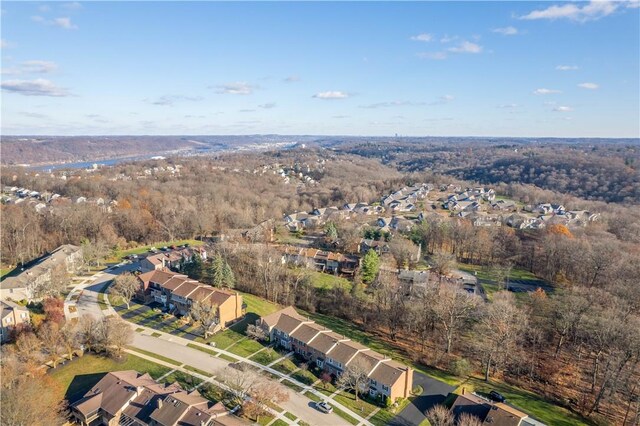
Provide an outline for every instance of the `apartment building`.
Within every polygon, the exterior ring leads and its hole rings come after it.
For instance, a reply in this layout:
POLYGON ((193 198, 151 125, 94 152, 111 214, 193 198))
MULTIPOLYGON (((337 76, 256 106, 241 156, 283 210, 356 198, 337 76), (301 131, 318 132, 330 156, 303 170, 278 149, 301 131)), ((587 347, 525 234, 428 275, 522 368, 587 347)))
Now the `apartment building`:
POLYGON ((226 327, 243 316, 244 312, 242 295, 237 292, 231 290, 216 288, 189 278, 188 276, 164 270, 155 270, 137 276, 140 282, 140 289, 137 296, 144 303, 158 302, 178 315, 187 315, 192 304, 196 301, 210 303, 216 306, 219 326, 216 331, 226 327))
POLYGON ((178 383, 165 384, 157 383, 149 375, 130 370, 108 373, 79 400, 70 405, 72 415, 77 424, 84 426, 115 426, 119 425, 134 426, 243 426, 249 424, 234 416, 220 403, 215 404, 201 396, 196 390, 189 392, 182 389, 178 383))
POLYGON ((293 351, 318 367, 337 377, 348 367, 355 364, 365 367, 368 372, 369 384, 369 395, 393 401, 399 398, 407 398, 412 390, 413 370, 346 337, 332 331, 297 313, 295 309, 291 306, 257 320, 257 325, 263 328, 273 342, 286 349, 293 351))
POLYGON ((29 312, 27 308, 7 300, 8 301, 0 301, 0 319, 1 323, 0 330, 0 343, 6 342, 9 338, 11 330, 17 326, 29 323, 30 319, 29 312))

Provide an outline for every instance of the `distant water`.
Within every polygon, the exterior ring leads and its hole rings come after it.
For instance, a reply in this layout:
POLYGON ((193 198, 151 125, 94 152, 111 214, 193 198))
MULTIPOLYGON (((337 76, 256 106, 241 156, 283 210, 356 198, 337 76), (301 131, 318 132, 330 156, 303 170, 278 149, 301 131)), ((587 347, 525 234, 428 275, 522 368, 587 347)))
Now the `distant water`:
POLYGON ((51 171, 59 169, 87 169, 92 168, 94 164, 105 166, 109 166, 117 164, 123 162, 147 159, 151 159, 151 156, 138 156, 136 157, 130 157, 113 159, 94 161, 55 164, 35 166, 30 166, 29 169, 40 171, 51 171))

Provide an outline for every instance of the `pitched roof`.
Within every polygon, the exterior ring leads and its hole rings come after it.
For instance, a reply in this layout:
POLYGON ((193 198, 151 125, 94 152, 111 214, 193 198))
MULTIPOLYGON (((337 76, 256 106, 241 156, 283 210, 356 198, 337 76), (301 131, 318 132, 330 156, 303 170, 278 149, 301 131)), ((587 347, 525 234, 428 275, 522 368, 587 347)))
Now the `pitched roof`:
POLYGON ((366 351, 370 350, 370 349, 356 342, 347 340, 349 341, 340 342, 331 349, 326 355, 332 359, 341 363, 345 365, 360 351, 366 351))
POLYGON ((292 337, 306 344, 307 344, 315 337, 320 333, 329 330, 315 323, 310 324, 303 324, 296 330, 291 334, 291 338, 292 337))
POLYGON ((331 331, 327 333, 323 333, 319 335, 308 344, 309 347, 318 351, 326 355, 332 348, 335 345, 342 340, 347 340, 345 336, 343 336, 331 331))
POLYGON ((297 316, 301 318, 305 317, 300 316, 292 305, 287 307, 282 309, 278 311, 271 314, 265 316, 261 318, 262 323, 266 325, 270 328, 276 325, 283 314, 289 315, 289 316, 293 317, 297 316))
POLYGON ((188 278, 184 275, 176 274, 176 273, 158 270, 153 270, 155 271, 150 271, 142 274, 137 277, 145 283, 152 282, 162 285, 174 277, 188 278))
POLYGON ((406 372, 406 368, 405 366, 394 361, 385 361, 378 364, 378 365, 369 375, 370 378, 386 385, 392 386, 401 378, 402 374, 406 372))
POLYGON ((200 287, 199 283, 192 281, 185 281, 180 285, 174 290, 173 290, 172 294, 177 296, 186 298, 193 292, 200 287))
POLYGON ((492 406, 484 420, 484 424, 489 424, 492 426, 518 426, 523 418, 527 417, 527 415, 514 408, 502 403, 497 403, 492 406))
POLYGON ((482 421, 483 421, 491 408, 490 402, 472 393, 466 393, 462 395, 458 395, 451 408, 452 414, 457 418, 463 414, 469 414, 477 417, 482 421))

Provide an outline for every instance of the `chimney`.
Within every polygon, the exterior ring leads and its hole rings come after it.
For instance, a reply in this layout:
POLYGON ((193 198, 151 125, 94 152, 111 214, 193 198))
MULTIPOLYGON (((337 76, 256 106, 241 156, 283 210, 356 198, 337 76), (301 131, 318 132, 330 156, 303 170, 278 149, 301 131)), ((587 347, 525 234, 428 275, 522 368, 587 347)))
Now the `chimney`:
POLYGON ((466 391, 465 387, 463 387, 462 390, 462 395, 465 395, 466 391))
POLYGON ((163 404, 163 400, 162 398, 158 398, 157 403, 157 408, 160 409, 162 408, 163 404))

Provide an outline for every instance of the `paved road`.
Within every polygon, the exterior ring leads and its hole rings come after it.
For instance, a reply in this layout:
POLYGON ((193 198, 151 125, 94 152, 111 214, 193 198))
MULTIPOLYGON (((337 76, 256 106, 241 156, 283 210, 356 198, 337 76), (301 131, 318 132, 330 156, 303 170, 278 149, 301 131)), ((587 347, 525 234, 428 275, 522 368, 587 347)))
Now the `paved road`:
POLYGON ((126 264, 119 266, 110 268, 100 273, 96 274, 96 279, 89 283, 80 285, 75 291, 82 291, 75 305, 77 310, 77 316, 90 315, 99 318, 104 314, 100 308, 98 301, 98 295, 106 283, 114 279, 119 274, 126 271, 136 270, 137 264, 126 264))
POLYGON ((423 389, 423 393, 417 397, 401 412, 397 416, 393 418, 389 424, 391 426, 416 426, 426 419, 424 413, 433 406, 441 403, 445 400, 447 395, 455 389, 455 387, 435 379, 429 377, 419 372, 414 372, 413 381, 413 387, 420 385, 423 389))

